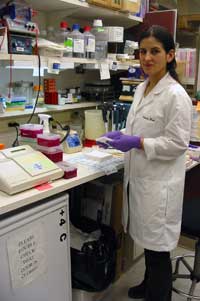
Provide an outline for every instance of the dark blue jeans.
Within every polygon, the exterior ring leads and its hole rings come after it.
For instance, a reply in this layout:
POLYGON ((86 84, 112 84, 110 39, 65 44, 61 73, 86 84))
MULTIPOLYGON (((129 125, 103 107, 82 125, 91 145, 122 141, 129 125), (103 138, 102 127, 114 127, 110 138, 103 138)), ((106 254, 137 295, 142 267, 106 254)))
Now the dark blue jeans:
POLYGON ((145 255, 146 272, 145 273, 145 284, 146 290, 145 301, 171 301, 172 291, 172 267, 170 257, 170 252, 159 252, 145 249, 144 251, 145 255))

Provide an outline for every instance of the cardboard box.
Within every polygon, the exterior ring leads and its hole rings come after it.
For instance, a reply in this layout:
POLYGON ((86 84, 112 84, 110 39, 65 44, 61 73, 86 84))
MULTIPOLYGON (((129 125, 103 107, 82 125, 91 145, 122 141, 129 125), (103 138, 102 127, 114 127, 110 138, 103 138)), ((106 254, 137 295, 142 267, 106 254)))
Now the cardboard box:
POLYGON ((195 249, 195 245, 197 241, 197 240, 187 237, 183 235, 181 235, 179 239, 178 247, 179 246, 183 248, 185 248, 189 250, 194 251, 195 249))
POLYGON ((122 215, 123 197, 123 183, 119 183, 113 186, 112 201, 111 215, 110 222, 111 227, 113 228, 116 234, 118 234, 122 232, 123 231, 122 220, 122 215))
POLYGON ((101 6, 106 7, 108 7, 109 3, 109 0, 88 0, 87 2, 90 4, 101 6))
POLYGON ((125 12, 134 13, 138 13, 140 10, 141 0, 122 0, 122 6, 121 11, 125 12))
POLYGON ((122 8, 122 0, 108 0, 108 7, 112 9, 119 10, 122 8))
POLYGON ((114 281, 118 280, 122 274, 124 270, 124 260, 123 256, 124 252, 124 233, 122 230, 122 232, 117 234, 117 253, 116 264, 115 277, 114 281))

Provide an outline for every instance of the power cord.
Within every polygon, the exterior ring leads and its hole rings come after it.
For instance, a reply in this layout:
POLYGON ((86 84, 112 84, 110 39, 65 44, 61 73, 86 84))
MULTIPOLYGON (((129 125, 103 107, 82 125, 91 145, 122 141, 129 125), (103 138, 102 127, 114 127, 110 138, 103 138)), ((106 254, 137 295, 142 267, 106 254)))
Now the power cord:
POLYGON ((58 121, 56 120, 51 117, 50 119, 50 123, 51 122, 55 124, 52 124, 52 128, 56 128, 56 124, 60 126, 58 127, 62 128, 60 129, 67 132, 66 133, 62 140, 60 140, 60 144, 62 144, 66 139, 69 135, 70 133, 70 127, 69 125, 65 125, 63 128, 62 124, 58 121))
POLYGON ((39 52, 37 53, 38 59, 38 75, 39 73, 38 84, 39 88, 38 89, 36 98, 33 110, 27 122, 29 124, 31 121, 35 113, 35 112, 37 105, 40 92, 41 86, 41 58, 39 54, 39 52))
POLYGON ((12 142, 12 147, 19 146, 19 139, 18 141, 19 135, 19 124, 16 122, 9 122, 8 125, 8 127, 14 127, 16 130, 16 137, 13 143, 12 142))

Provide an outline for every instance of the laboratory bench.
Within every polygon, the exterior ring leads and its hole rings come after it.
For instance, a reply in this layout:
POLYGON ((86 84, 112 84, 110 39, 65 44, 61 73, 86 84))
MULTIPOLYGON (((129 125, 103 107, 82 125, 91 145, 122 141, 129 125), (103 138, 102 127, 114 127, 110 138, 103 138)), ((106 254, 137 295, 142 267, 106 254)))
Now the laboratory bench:
MULTIPOLYGON (((69 193, 70 189, 104 176, 105 172, 102 170, 95 169, 90 166, 85 165, 81 162, 76 164, 77 169, 77 176, 70 179, 59 179, 14 195, 9 195, 0 191, 0 254, 1 260, 0 267, 0 291, 1 301, 23 301, 28 300, 32 301, 39 300, 52 301, 56 300, 65 301, 72 301, 71 276, 70 243, 69 208, 69 193)), ((68 162, 78 156, 82 156, 82 153, 69 154, 71 155, 64 154, 64 160, 68 162)), ((123 164, 119 164, 118 169, 123 168, 123 164)))
MULTIPOLYGON (((76 164, 77 170, 77 177, 69 179, 59 179, 43 185, 18 193, 14 195, 9 195, 1 191, 0 192, 0 219, 5 214, 25 206, 32 204, 60 193, 68 190, 72 188, 88 182, 101 177, 106 174, 102 171, 96 171, 87 166, 83 164, 78 163, 76 164)), ((185 192, 185 196, 188 200, 189 195, 196 195, 200 196, 200 186, 198 185, 199 173, 200 167, 199 162, 193 161, 187 168, 186 179, 185 192)), ((78 154, 64 154, 64 160, 66 161, 76 156, 78 154)), ((123 168, 123 164, 119 164, 119 169, 123 168)))
MULTIPOLYGON (((83 184, 98 178, 106 174, 102 171, 96 171, 83 164, 78 163, 76 164, 77 170, 77 176, 73 178, 69 179, 59 179, 43 185, 25 191, 14 195, 9 195, 1 191, 0 192, 0 219, 4 215, 10 212, 31 204, 32 204, 60 193, 68 190, 79 185, 83 184)), ((66 161, 70 158, 71 159, 78 154, 64 154, 64 161, 66 161)), ((123 167, 120 163, 119 169, 123 167)))

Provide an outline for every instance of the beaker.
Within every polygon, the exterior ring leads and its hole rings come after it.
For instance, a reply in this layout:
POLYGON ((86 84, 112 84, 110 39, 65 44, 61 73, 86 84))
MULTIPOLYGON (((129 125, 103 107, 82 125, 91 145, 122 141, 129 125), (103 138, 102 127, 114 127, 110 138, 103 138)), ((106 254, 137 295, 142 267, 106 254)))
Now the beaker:
POLYGON ((94 140, 97 138, 98 138, 106 132, 105 125, 103 119, 102 110, 86 110, 85 113, 85 138, 90 140, 94 140))

